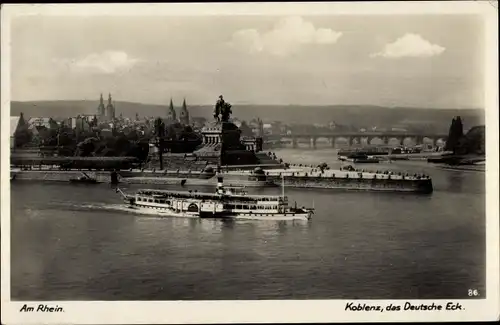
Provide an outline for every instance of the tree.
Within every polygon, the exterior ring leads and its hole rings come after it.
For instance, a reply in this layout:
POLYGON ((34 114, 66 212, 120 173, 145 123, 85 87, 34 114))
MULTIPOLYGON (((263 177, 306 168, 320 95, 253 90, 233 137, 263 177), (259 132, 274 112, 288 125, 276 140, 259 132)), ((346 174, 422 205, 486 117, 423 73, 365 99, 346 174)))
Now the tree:
POLYGON ((77 148, 75 152, 75 156, 87 157, 88 156, 93 156, 94 152, 96 148, 96 144, 100 141, 96 138, 88 138, 78 143, 77 148))
POLYGON ((127 139, 130 141, 138 141, 139 139, 139 135, 137 131, 137 130, 134 129, 132 130, 126 134, 127 139))
POLYGON ((468 131, 459 141, 456 147, 455 152, 456 154, 461 155, 469 154, 484 155, 485 153, 485 126, 475 126, 468 131))
POLYGON ((463 136, 463 127, 462 122, 460 116, 455 117, 457 118, 453 118, 449 129, 448 139, 446 143, 445 150, 453 151, 455 153, 456 149, 459 144, 460 141, 463 136))
POLYGON ((156 136, 159 137, 164 137, 165 133, 165 125, 162 119, 158 117, 154 122, 154 131, 156 136))
POLYGON ((135 157, 141 161, 145 161, 147 159, 149 151, 149 145, 147 141, 138 141, 131 143, 130 149, 127 154, 127 156, 134 157, 135 157))
POLYGON ((164 169, 163 168, 163 148, 165 133, 165 125, 162 119, 158 117, 155 121, 154 124, 155 134, 157 138, 158 156, 159 154, 160 170, 164 169))
POLYGON ((458 138, 459 139, 464 136, 463 129, 463 125, 460 116, 457 116, 456 121, 456 135, 458 138))

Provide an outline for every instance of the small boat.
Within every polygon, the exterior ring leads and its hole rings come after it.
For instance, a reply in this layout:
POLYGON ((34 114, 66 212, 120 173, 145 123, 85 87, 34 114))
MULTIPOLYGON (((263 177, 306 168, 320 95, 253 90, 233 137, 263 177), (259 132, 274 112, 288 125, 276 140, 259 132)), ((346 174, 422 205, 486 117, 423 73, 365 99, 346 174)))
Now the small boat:
POLYGON ((70 178, 69 182, 70 181, 72 183, 79 183, 90 184, 94 184, 98 183, 97 179, 90 176, 83 172, 82 171, 83 176, 76 178, 70 178))
POLYGON ((133 195, 127 195, 120 188, 116 187, 116 192, 120 193, 130 209, 147 212, 154 211, 155 215, 161 216, 203 218, 217 218, 269 220, 309 220, 314 212, 314 208, 297 207, 296 202, 294 207, 288 206, 288 199, 284 194, 284 182, 282 182, 283 192, 282 196, 262 195, 250 195, 245 192, 234 189, 228 189, 223 186, 223 177, 218 176, 218 183, 215 193, 206 193, 194 191, 179 191, 148 189, 142 189, 133 195))
POLYGON ((96 179, 90 178, 89 178, 82 176, 83 177, 74 178, 70 178, 69 182, 70 181, 72 183, 81 183, 90 184, 94 184, 98 183, 96 179))
POLYGON ((10 171, 10 181, 14 181, 16 179, 17 175, 17 174, 21 172, 21 169, 17 168, 11 168, 10 171))

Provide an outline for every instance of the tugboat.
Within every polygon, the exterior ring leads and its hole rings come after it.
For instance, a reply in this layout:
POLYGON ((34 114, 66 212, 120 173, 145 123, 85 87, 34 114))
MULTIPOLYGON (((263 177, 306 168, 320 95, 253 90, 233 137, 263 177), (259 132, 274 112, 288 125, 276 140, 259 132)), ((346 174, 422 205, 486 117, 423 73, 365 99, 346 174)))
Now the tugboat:
POLYGON ((129 208, 137 210, 155 211, 160 216, 203 218, 219 218, 273 220, 310 220, 315 208, 298 208, 296 202, 294 207, 288 207, 288 199, 284 194, 284 188, 281 196, 250 195, 242 191, 235 191, 231 189, 225 189, 223 185, 223 177, 219 176, 215 193, 206 193, 194 191, 178 191, 147 189, 141 189, 134 195, 127 195, 119 187, 115 188, 123 197, 129 208))
POLYGON ((96 178, 93 178, 86 174, 87 173, 82 172, 83 176, 76 178, 70 178, 69 182, 70 181, 72 183, 76 183, 93 184, 97 184, 98 182, 96 178))
POLYGON ((17 174, 21 172, 21 169, 17 168, 11 168, 10 171, 10 181, 14 181, 16 179, 17 175, 17 174))

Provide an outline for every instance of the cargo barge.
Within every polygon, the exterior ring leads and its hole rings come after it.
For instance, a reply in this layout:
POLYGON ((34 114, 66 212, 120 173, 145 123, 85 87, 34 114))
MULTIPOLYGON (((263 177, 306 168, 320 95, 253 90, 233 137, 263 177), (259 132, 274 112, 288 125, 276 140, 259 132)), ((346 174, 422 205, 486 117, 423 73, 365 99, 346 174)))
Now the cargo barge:
POLYGON ((333 189, 341 190, 360 191, 402 192, 411 192, 416 193, 429 194, 433 192, 433 187, 432 180, 429 176, 423 175, 413 175, 389 172, 378 173, 374 172, 363 172, 352 170, 326 170, 312 169, 308 170, 300 169, 282 169, 266 170, 266 177, 277 185, 281 185, 282 175, 285 176, 284 180, 286 187, 333 189))

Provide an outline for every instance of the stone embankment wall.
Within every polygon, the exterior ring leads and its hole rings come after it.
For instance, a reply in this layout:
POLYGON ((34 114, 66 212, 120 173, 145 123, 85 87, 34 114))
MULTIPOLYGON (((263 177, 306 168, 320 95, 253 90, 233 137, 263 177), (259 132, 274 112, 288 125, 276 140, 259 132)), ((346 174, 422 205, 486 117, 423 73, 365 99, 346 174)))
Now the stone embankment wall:
MULTIPOLYGON (((102 182, 109 183, 111 180, 111 173, 108 171, 100 171, 96 172, 90 171, 84 171, 72 170, 68 171, 58 170, 22 170, 18 171, 11 171, 11 176, 15 175, 16 180, 50 181, 69 182, 70 179, 78 178, 83 176, 83 172, 87 174, 88 176, 96 178, 98 182, 102 182)), ((130 178, 143 179, 142 183, 152 183, 163 182, 155 179, 163 179, 171 178, 175 179, 177 183, 182 179, 211 179, 216 174, 210 174, 197 172, 169 171, 145 171, 135 170, 133 171, 122 171, 118 172, 119 176, 119 181, 125 183, 133 182, 126 180, 130 178)))
MULTIPOLYGON (((69 171, 47 170, 23 170, 15 172, 11 171, 11 176, 15 175, 15 180, 25 180, 48 181, 54 181, 69 182, 70 179, 74 178, 78 178, 84 175, 79 171, 69 171)), ((110 172, 88 172, 84 172, 91 177, 95 177, 99 182, 110 182, 110 172)))
MULTIPOLYGON (((208 160, 201 157, 193 157, 181 155, 172 155, 164 154, 163 157, 163 169, 174 170, 185 170, 200 171, 210 164, 208 160)), ((156 156, 150 167, 153 167, 159 169, 159 161, 156 156)))

